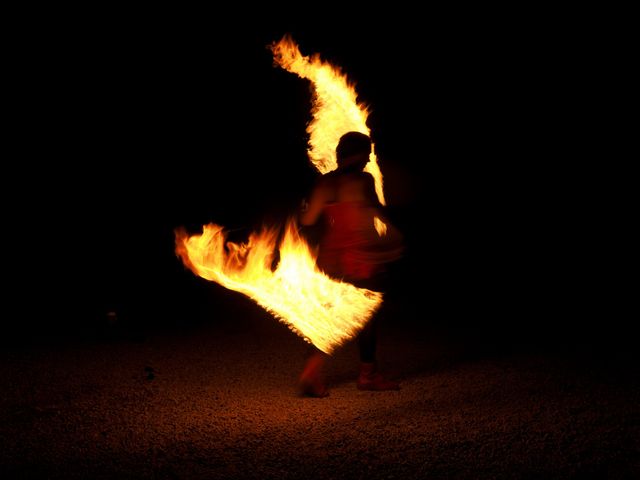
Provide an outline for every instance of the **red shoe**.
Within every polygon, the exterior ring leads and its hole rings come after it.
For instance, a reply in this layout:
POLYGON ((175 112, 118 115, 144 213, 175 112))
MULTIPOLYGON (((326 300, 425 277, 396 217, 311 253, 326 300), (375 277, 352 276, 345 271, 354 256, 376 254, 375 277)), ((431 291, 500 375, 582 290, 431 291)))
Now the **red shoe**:
POLYGON ((357 387, 359 390, 378 391, 400 390, 400 383, 385 379, 381 374, 377 372, 376 367, 374 363, 361 363, 360 372, 357 382, 357 387))
POLYGON ((304 369, 300 376, 299 383, 302 394, 306 396, 320 398, 328 396, 329 394, 325 384, 322 370, 325 360, 325 354, 319 352, 310 357, 306 364, 304 369))

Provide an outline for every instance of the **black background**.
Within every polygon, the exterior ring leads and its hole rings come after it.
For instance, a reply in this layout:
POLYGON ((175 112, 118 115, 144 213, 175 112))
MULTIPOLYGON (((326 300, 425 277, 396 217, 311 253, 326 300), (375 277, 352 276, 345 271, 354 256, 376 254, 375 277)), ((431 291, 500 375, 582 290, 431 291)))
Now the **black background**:
POLYGON ((601 198, 606 185, 584 157, 593 142, 583 130, 599 100, 592 96, 595 44, 563 25, 515 15, 508 21, 438 14, 410 25, 392 20, 350 24, 343 18, 313 28, 305 22, 226 25, 227 19, 173 18, 165 12, 161 20, 151 16, 88 15, 80 20, 52 25, 32 38, 26 34, 15 41, 28 52, 17 56, 19 68, 13 69, 19 107, 15 121, 21 145, 13 170, 19 191, 8 204, 8 258, 19 266, 10 281, 17 312, 5 321, 6 337, 60 337, 100 324, 106 312, 114 310, 129 324, 153 329, 157 325, 187 326, 246 299, 198 278, 184 268, 173 252, 173 229, 183 226, 195 232, 208 221, 228 226, 237 241, 264 222, 280 222, 295 210, 317 175, 306 158, 306 125, 310 118, 310 87, 308 82, 274 65, 267 45, 290 33, 304 55, 316 54, 343 69, 370 111, 369 123, 386 184, 386 195, 393 221, 406 233, 407 254, 397 267, 390 297, 403 305, 402 312, 415 324, 439 324, 542 338, 601 338, 604 332, 624 339, 626 323, 616 310, 620 304, 608 278, 607 239, 612 233, 601 198))

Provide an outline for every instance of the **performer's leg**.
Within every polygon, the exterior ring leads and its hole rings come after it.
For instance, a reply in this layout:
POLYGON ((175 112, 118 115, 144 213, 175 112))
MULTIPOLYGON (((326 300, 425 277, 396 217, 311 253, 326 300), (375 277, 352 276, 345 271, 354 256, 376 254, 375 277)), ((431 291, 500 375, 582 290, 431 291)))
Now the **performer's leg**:
POLYGON ((378 371, 376 357, 378 315, 374 316, 358 336, 358 341, 360 361, 360 370, 357 385, 358 389, 363 390, 385 391, 386 390, 398 390, 400 387, 398 383, 385 379, 378 371))
MULTIPOLYGON (((386 379, 378 372, 377 365, 377 351, 378 327, 380 320, 381 311, 378 311, 358 335, 358 342, 360 361, 360 371, 357 383, 358 389, 363 390, 383 391, 400 389, 400 384, 386 379)), ((361 283, 362 287, 378 291, 384 291, 384 282, 385 278, 379 276, 369 282, 361 283)))
POLYGON ((360 361, 366 363, 374 363, 376 360, 377 336, 377 321, 378 315, 374 313, 374 315, 361 331, 357 337, 360 361))
POLYGON ((325 397, 329 394, 325 383, 324 372, 324 368, 328 355, 323 352, 314 346, 310 345, 305 366, 300 376, 299 381, 300 388, 303 395, 314 397, 325 397))

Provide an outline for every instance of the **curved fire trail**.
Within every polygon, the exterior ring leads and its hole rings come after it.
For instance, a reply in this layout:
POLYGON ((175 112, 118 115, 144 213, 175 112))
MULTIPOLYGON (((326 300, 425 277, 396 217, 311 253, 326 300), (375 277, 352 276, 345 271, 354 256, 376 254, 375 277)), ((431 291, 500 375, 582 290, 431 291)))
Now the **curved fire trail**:
MULTIPOLYGON (((271 45, 275 63, 288 71, 311 81, 313 86, 312 119, 307 128, 310 137, 308 155, 314 166, 322 173, 326 173, 337 168, 335 149, 340 137, 348 131, 357 131, 370 135, 366 122, 369 112, 366 106, 357 102, 357 93, 353 84, 351 84, 339 68, 321 60, 319 53, 312 56, 302 56, 297 45, 290 36, 286 36, 278 42, 271 45)), ((382 177, 375 153, 375 145, 373 145, 370 161, 364 170, 372 174, 375 180, 377 194, 381 203, 385 205, 382 177)))
MULTIPOLYGON (((316 267, 314 254, 298 233, 296 222, 293 218, 287 223, 281 244, 277 245, 279 226, 251 234, 246 245, 226 241, 226 233, 223 227, 214 224, 204 225, 202 235, 188 235, 184 229, 176 229, 176 252, 186 267, 201 277, 248 296, 287 325, 293 331, 328 354, 355 335, 366 323, 382 303, 382 293, 357 288, 351 284, 334 280, 324 274, 316 267), (277 247, 280 259, 275 270, 270 269, 277 247)), ((311 81, 314 90, 311 121, 307 129, 310 136, 308 155, 311 161, 322 174, 336 168, 335 147, 340 137, 346 132, 354 130, 369 134, 366 124, 368 113, 367 108, 356 102, 356 90, 338 68, 322 61, 318 55, 303 57, 293 39, 286 37, 271 46, 275 64, 311 81)), ((383 204, 382 177, 373 151, 366 169, 374 176, 378 198, 383 204)), ((376 228, 383 236, 385 225, 376 223, 376 228)))

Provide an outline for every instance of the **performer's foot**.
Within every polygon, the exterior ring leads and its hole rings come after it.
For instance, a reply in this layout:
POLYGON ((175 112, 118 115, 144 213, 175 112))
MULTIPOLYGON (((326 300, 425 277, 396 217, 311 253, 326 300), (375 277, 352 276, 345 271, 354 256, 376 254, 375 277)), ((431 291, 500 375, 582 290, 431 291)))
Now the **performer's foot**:
POLYGON ((324 381, 322 371, 326 355, 320 352, 310 357, 303 371, 300 376, 299 383, 302 394, 306 396, 321 398, 330 395, 324 381))
POLYGON ((302 395, 310 397, 319 398, 327 397, 329 394, 327 387, 320 381, 311 379, 305 379, 300 381, 300 386, 302 395))
POLYGON ((376 371, 376 367, 374 363, 366 363, 362 362, 360 369, 360 372, 357 383, 357 388, 360 390, 379 391, 400 390, 400 383, 386 379, 379 373, 376 371))

